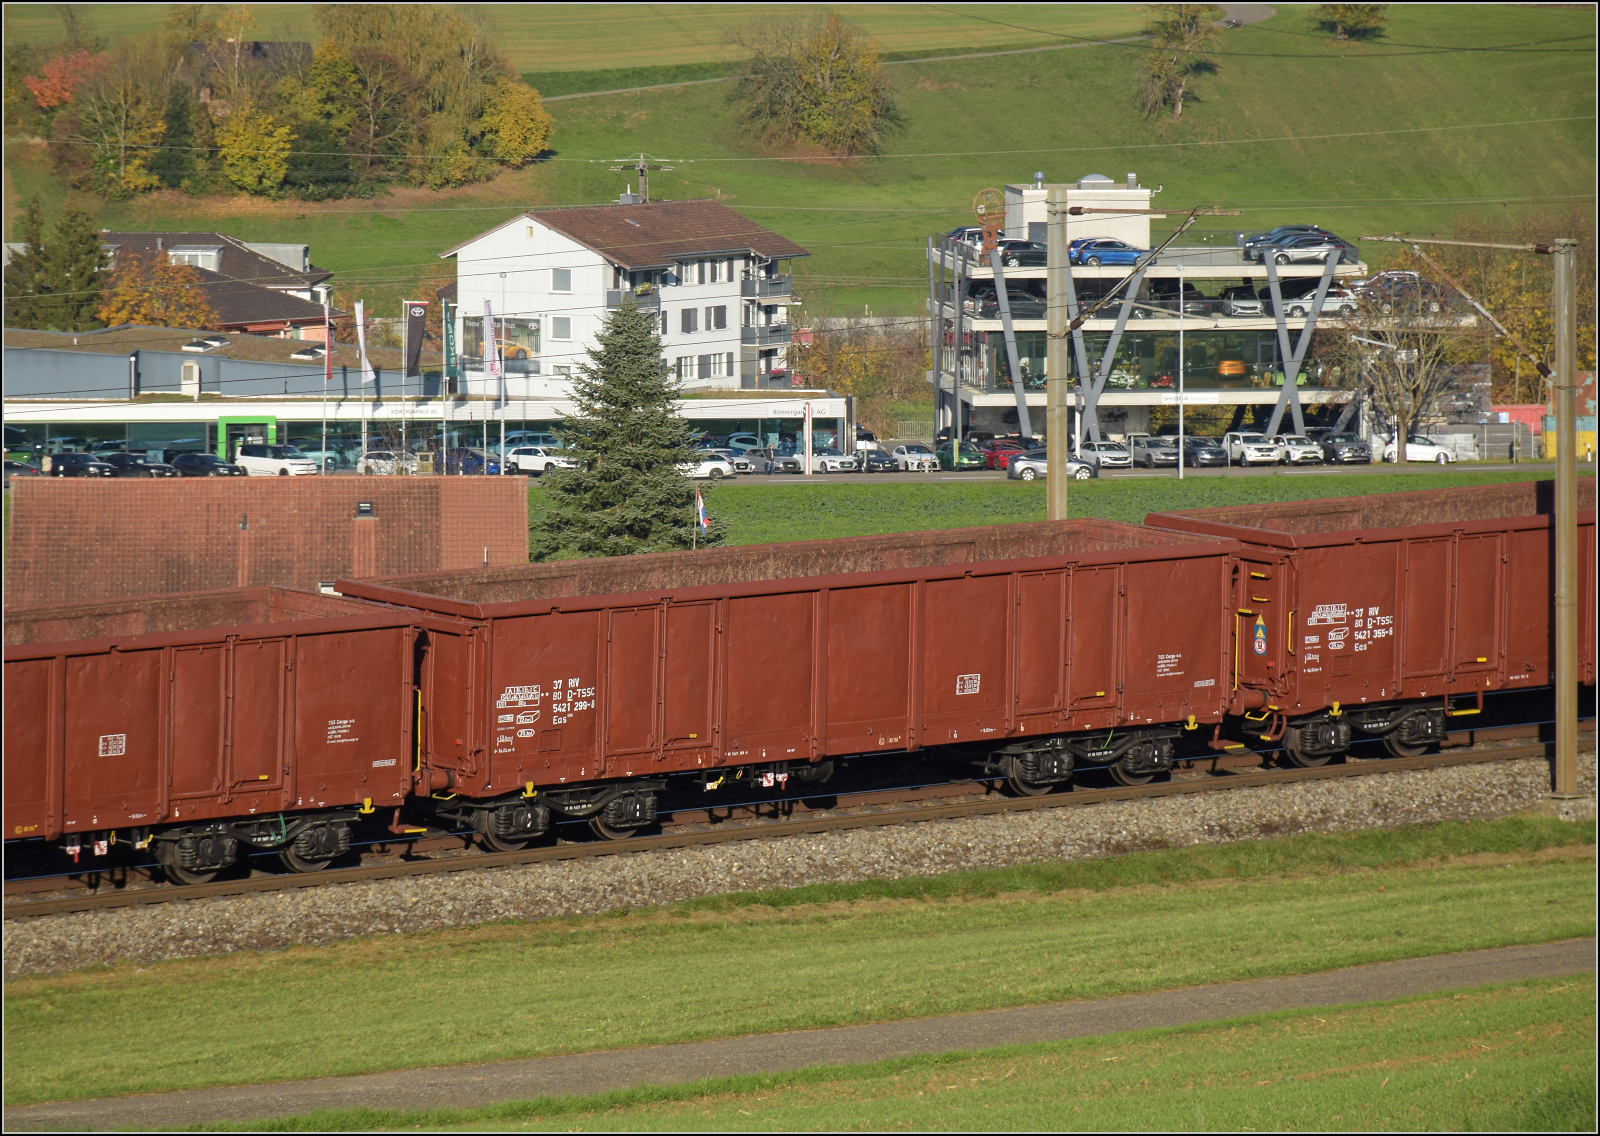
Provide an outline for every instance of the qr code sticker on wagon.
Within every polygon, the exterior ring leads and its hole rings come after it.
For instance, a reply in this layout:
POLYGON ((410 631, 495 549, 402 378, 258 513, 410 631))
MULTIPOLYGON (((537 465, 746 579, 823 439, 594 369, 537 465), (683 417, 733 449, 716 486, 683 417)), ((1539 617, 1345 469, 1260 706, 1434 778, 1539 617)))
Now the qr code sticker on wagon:
POLYGON ((102 757, 126 755, 126 734, 100 735, 99 740, 98 754, 102 757))
POLYGON ((968 674, 966 675, 958 675, 956 679, 956 695, 976 694, 980 692, 981 674, 968 674))

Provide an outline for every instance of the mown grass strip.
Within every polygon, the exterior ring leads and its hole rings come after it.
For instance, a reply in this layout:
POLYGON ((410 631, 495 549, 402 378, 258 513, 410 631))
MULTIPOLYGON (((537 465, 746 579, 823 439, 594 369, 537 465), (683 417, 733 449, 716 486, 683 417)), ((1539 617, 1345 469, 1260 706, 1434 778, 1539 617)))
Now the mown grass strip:
POLYGON ((743 1076, 577 1097, 547 1097, 464 1110, 331 1110, 222 1128, 267 1131, 494 1128, 517 1130, 1004 1130, 1515 1130, 1592 1131, 1595 1125, 1593 976, 1562 982, 1524 982, 1358 1007, 1278 1013, 1204 1025, 761 1076, 743 1076))
MULTIPOLYGON (((1544 820, 1506 820, 1334 837, 1281 837, 1255 856, 1224 848, 1145 853, 1099 864, 975 874, 946 894, 892 894, 898 883, 816 891, 808 903, 705 901, 649 911, 371 938, 316 947, 19 979, 7 984, 7 1101, 12 1104, 509 1059, 1085 999, 1592 935, 1593 853, 1593 829, 1544 820), (401 1037, 394 1045, 351 1044, 372 1037, 401 1037)), ((706 870, 738 870, 710 859, 706 870)))
MULTIPOLYGON (((707 511, 729 522, 729 544, 739 545, 943 529, 1045 520, 1047 514, 1044 484, 990 480, 919 482, 888 480, 878 483, 763 484, 757 475, 707 491, 707 511)), ((1466 470, 1330 475, 1296 475, 1175 479, 1107 479, 1073 484, 1068 495, 1070 516, 1140 523, 1148 513, 1220 506, 1259 504, 1547 479, 1549 470, 1480 472, 1466 470)), ((544 512, 545 491, 537 482, 529 490, 530 521, 544 512)))

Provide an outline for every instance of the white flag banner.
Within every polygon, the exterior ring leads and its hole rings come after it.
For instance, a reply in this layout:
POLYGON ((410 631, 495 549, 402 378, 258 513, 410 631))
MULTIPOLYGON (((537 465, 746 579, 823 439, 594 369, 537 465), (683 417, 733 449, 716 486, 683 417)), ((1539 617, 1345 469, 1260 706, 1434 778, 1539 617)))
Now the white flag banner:
POLYGON ((501 375, 501 365, 499 344, 494 331, 494 319, 490 300, 486 299, 484 305, 484 317, 483 334, 485 358, 488 379, 499 381, 501 375))
POLYGON ((362 379, 362 384, 375 383, 376 379, 375 373, 368 358, 365 339, 364 320, 364 302, 358 299, 355 303, 355 319, 358 341, 362 379))

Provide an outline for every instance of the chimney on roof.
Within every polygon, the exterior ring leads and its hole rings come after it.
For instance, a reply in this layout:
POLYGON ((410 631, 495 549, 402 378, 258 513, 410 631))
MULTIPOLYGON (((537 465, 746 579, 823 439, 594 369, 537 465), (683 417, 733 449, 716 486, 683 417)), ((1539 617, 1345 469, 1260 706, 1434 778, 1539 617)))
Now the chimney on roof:
POLYGON ((156 242, 156 249, 158 252, 163 251, 163 240, 161 237, 157 237, 156 242))
POLYGON ((639 195, 632 192, 631 183, 627 183, 627 188, 623 194, 619 195, 618 204, 625 205, 633 205, 641 203, 639 195))
POLYGON ((1127 189, 1134 190, 1138 188, 1137 174, 1133 172, 1128 172, 1126 181, 1127 189))
POLYGON ((1034 173, 1034 189, 1044 189, 1044 175, 1042 171, 1034 173))

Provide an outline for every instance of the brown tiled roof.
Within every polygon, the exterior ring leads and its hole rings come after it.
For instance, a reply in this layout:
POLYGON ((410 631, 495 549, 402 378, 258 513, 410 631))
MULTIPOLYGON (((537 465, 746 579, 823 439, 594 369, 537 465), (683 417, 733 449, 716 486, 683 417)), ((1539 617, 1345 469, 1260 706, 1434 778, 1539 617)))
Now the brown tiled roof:
POLYGON ((273 289, 304 290, 331 277, 332 273, 312 266, 309 272, 299 272, 247 246, 240 240, 218 232, 157 231, 143 232, 121 231, 102 231, 100 238, 103 245, 142 254, 170 252, 174 247, 187 246, 216 247, 221 249, 218 272, 224 276, 273 289))
MULTIPOLYGON (((305 300, 291 294, 260 286, 204 269, 196 268, 201 288, 218 319, 219 326, 229 327, 280 321, 297 324, 314 324, 323 322, 324 314, 321 304, 305 300)), ((346 313, 335 309, 331 314, 336 318, 346 313)))
MULTIPOLYGON (((669 266, 677 261, 750 252, 774 259, 809 256, 808 250, 754 222, 721 203, 710 200, 694 200, 578 207, 528 212, 526 216, 595 251, 621 267, 634 270, 669 266)), ((441 255, 453 255, 468 241, 441 255)))

